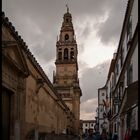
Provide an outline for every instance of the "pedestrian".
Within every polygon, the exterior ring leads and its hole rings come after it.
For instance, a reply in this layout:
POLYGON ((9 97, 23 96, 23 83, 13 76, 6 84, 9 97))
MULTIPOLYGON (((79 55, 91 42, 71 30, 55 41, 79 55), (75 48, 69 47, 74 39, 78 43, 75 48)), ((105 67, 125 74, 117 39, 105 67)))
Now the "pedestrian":
POLYGON ((124 140, 130 140, 130 129, 129 127, 126 131, 125 135, 124 140))
POLYGON ((112 140, 112 132, 109 132, 108 139, 108 140, 112 140))
POLYGON ((101 140, 101 136, 99 131, 98 130, 95 134, 95 140, 101 140))
POLYGON ((95 140, 95 135, 93 133, 93 129, 89 129, 88 132, 88 136, 84 139, 87 140, 95 140))
POLYGON ((112 140, 118 140, 118 135, 115 133, 112 140))
POLYGON ((107 140, 107 134, 105 130, 103 130, 101 136, 101 140, 107 140))
POLYGON ((132 130, 131 133, 130 140, 138 140, 138 130, 132 130))

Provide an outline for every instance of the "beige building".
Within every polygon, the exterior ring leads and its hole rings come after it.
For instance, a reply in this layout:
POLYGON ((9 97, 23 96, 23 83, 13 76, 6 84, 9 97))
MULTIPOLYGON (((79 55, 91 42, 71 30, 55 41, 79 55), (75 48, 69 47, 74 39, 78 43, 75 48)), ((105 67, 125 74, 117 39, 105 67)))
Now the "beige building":
POLYGON ((72 112, 73 113, 75 118, 73 127, 73 131, 72 133, 76 132, 77 135, 79 133, 80 123, 79 117, 80 115, 80 98, 82 94, 79 83, 78 74, 78 68, 77 57, 78 51, 77 46, 76 39, 72 22, 72 17, 70 13, 69 14, 69 10, 67 7, 67 13, 64 14, 62 26, 60 32, 59 38, 56 43, 56 63, 55 61, 56 69, 56 73, 54 73, 54 86, 58 93, 62 98, 66 104, 72 112))
MULTIPOLYGON (((61 85, 61 77, 58 86, 54 82, 54 85, 52 84, 37 61, 28 48, 28 47, 21 37, 15 29, 7 17, 2 12, 2 122, 3 136, 3 140, 37 140, 43 134, 53 133, 58 134, 69 132, 73 132, 74 134, 78 134, 79 112, 79 108, 81 91, 79 87, 77 69, 78 71, 77 63, 77 59, 72 60, 72 63, 69 63, 65 66, 71 71, 68 77, 67 82, 73 86, 68 86, 68 90, 71 96, 68 98, 68 102, 59 96, 59 92, 58 88, 65 93, 63 89, 67 86, 61 85)), ((59 65, 56 60, 57 72, 56 79, 58 79, 61 74, 61 67, 63 71, 64 64, 59 65)), ((77 58, 77 46, 73 45, 75 55, 77 58)))

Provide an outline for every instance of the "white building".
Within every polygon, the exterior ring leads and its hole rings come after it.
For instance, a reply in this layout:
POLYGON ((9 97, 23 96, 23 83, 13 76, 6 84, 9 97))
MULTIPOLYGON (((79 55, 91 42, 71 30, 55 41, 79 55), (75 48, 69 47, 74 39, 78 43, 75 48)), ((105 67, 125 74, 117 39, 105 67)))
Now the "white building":
POLYGON ((107 89, 106 85, 105 87, 98 89, 98 128, 100 133, 102 133, 103 128, 104 129, 108 130, 109 129, 108 126, 108 120, 106 116, 107 114, 106 101, 108 97, 107 94, 106 90, 107 92, 106 87, 107 89))
POLYGON ((92 129, 94 133, 95 130, 94 129, 96 122, 95 120, 82 120, 83 135, 84 134, 88 133, 88 130, 91 129, 92 129))
MULTIPOLYGON (((117 51, 114 55, 110 65, 110 69, 109 70, 107 79, 104 90, 105 90, 107 97, 108 95, 109 103, 108 118, 110 123, 109 126, 109 130, 113 133, 118 133, 119 139, 123 140, 125 135, 129 130, 131 134, 132 129, 133 130, 138 130, 138 0, 128 0, 128 2, 124 20, 121 33, 117 51)), ((99 109, 100 107, 100 103, 98 107, 99 109)), ((99 112, 99 118, 101 114, 99 112)), ((99 95, 99 91, 98 89, 98 93, 99 95)))

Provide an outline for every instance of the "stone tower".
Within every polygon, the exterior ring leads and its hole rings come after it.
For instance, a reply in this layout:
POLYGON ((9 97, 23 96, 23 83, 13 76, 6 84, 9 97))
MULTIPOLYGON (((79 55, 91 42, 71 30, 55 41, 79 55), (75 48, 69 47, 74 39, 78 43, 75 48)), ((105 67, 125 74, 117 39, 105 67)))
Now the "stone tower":
POLYGON ((56 59, 55 63, 56 67, 56 73, 54 73, 53 80, 54 86, 58 93, 62 98, 73 114, 74 114, 75 120, 73 128, 73 133, 78 134, 79 132, 79 128, 80 120, 79 122, 80 116, 80 98, 82 94, 79 84, 78 73, 78 72, 77 54, 78 54, 76 39, 72 22, 72 17, 70 13, 69 14, 69 9, 67 6, 67 12, 64 14, 63 19, 62 26, 60 32, 59 38, 57 38, 56 47, 56 59))

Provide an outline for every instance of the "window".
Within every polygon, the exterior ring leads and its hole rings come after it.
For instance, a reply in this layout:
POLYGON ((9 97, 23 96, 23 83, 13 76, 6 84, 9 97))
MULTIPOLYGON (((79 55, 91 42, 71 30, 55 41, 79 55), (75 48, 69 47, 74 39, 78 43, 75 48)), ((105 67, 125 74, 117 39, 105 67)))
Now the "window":
POLYGON ((62 52, 59 52, 58 55, 58 59, 61 60, 62 60, 62 52))
POLYGON ((120 65, 116 64, 116 75, 118 75, 119 71, 119 66, 120 65))
POLYGON ((119 99, 121 100, 123 96, 123 88, 124 84, 123 86, 124 82, 122 82, 124 81, 120 82, 119 87, 119 99))
POLYGON ((124 54, 124 50, 122 45, 121 47, 120 58, 121 68, 123 64, 124 59, 123 61, 124 58, 123 56, 124 54))
POLYGON ((114 105, 114 114, 117 114, 118 112, 118 105, 114 105))
POLYGON ((104 96, 104 93, 102 93, 102 96, 104 96))
POLYGON ((65 41, 67 41, 69 39, 69 35, 67 33, 65 36, 65 41))
POLYGON ((132 65, 129 65, 128 69, 127 70, 127 85, 131 84, 132 83, 133 75, 132 77, 133 73, 132 65))
POLYGON ((117 130, 117 124, 115 122, 114 127, 114 131, 116 134, 117 130))
POLYGON ((88 129, 85 129, 85 133, 88 133, 88 129))
POLYGON ((87 124, 84 125, 87 127, 87 124))
POLYGON ((129 48, 131 42, 132 36, 132 17, 130 15, 129 20, 127 26, 127 48, 129 48))
POLYGON ((64 50, 64 59, 67 60, 68 60, 68 49, 66 47, 64 50))
POLYGON ((100 108, 100 112, 103 112, 103 108, 100 108))
POLYGON ((91 125, 93 128, 93 123, 91 125))
POLYGON ((74 59, 74 52, 72 50, 70 53, 70 58, 73 59, 74 59))
POLYGON ((69 20, 70 19, 66 18, 66 22, 69 22, 69 20))
POLYGON ((67 81, 64 81, 64 84, 67 84, 67 81))

